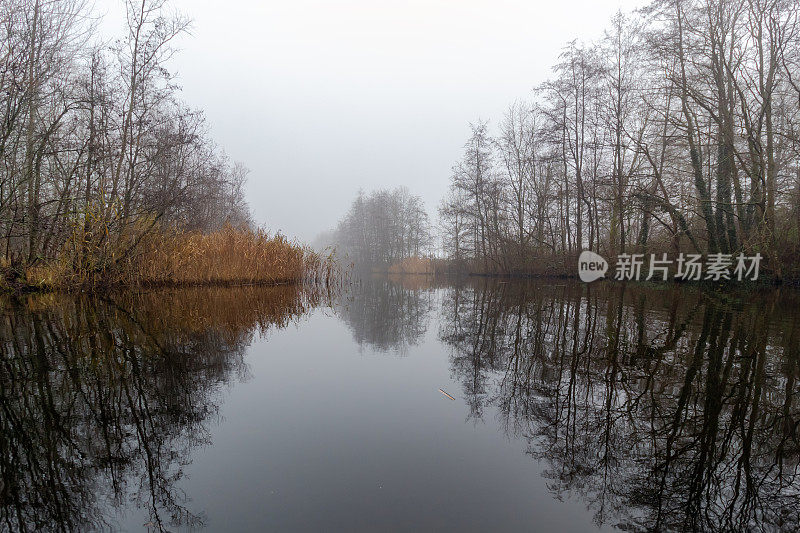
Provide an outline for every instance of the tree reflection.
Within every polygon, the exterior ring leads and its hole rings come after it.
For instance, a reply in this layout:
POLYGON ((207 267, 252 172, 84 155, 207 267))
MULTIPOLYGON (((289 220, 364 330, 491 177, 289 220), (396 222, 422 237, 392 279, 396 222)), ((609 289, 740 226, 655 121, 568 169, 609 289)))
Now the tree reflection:
POLYGON ((404 353, 409 345, 416 345, 427 330, 431 310, 433 306, 433 292, 428 278, 424 276, 400 276, 390 279, 379 277, 365 278, 349 288, 337 307, 337 313, 351 330, 355 341, 360 346, 367 345, 373 349, 380 351, 393 351, 404 353))
POLYGON ((800 461, 798 387, 800 344, 798 297, 775 290, 730 296, 678 287, 659 289, 612 284, 584 285, 503 285, 487 284, 447 290, 440 337, 453 347, 452 368, 461 381, 473 418, 482 419, 487 405, 496 408, 507 434, 525 439, 529 455, 544 461, 550 489, 557 497, 579 497, 593 510, 595 522, 633 530, 703 530, 798 529, 800 525, 800 481, 796 478, 800 461))
POLYGON ((133 501, 149 513, 149 530, 161 530, 169 526, 202 524, 202 515, 191 512, 179 484, 193 448, 208 441, 210 428, 218 413, 221 387, 247 372, 242 353, 254 334, 283 326, 313 304, 315 298, 290 287, 278 288, 198 289, 125 296, 101 301, 86 297, 42 296, 4 305, 0 325, 0 528, 15 531, 107 529, 113 527, 113 507, 133 501))

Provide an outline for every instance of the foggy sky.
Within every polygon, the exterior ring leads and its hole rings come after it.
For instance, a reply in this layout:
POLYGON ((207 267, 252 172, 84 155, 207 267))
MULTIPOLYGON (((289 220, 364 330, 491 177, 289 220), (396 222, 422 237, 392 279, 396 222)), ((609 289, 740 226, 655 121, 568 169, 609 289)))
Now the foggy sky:
MULTIPOLYGON (((233 160, 241 161, 249 168, 248 199, 257 221, 271 229, 309 242, 321 230, 333 227, 358 190, 404 185, 423 198, 432 217, 448 186, 451 168, 459 157, 469 132, 468 123, 481 118, 497 123, 510 102, 528 97, 532 88, 547 79, 562 47, 570 40, 590 41, 600 37, 617 9, 627 11, 643 4, 632 0, 588 0, 553 2, 498 0, 409 1, 358 0, 343 1, 173 0, 172 7, 193 19, 191 34, 179 40, 180 53, 171 61, 187 104, 204 110, 212 129, 212 136, 233 160)), ((103 32, 122 33, 123 4, 118 0, 98 0, 103 32)))

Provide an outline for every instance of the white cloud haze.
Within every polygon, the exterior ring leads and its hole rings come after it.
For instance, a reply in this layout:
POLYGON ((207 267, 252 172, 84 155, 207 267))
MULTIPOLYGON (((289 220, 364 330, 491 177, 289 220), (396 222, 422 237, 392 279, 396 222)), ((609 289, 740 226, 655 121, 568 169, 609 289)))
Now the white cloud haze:
MULTIPOLYGON (((431 214, 447 189, 451 167, 459 157, 468 133, 468 123, 479 118, 497 121, 511 102, 528 96, 532 88, 547 79, 562 47, 573 38, 588 41, 600 37, 613 13, 643 5, 632 0, 545 2, 514 0, 409 1, 357 0, 334 2, 317 1, 173 0, 174 8, 193 19, 192 34, 179 40, 180 53, 171 61, 187 104, 205 110, 215 139, 234 160, 242 161, 249 169, 248 198, 257 221, 291 236, 310 241, 320 230, 333 226, 358 190, 404 185, 424 199, 431 214)), ((99 12, 106 12, 102 27, 109 35, 122 33, 122 3, 116 0, 98 1, 99 12)))

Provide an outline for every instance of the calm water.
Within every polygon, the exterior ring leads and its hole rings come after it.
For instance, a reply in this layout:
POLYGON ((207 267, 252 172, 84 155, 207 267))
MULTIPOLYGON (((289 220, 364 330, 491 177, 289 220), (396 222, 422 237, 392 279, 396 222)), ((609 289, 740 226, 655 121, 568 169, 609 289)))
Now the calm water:
POLYGON ((4 304, 0 326, 0 529, 13 530, 381 531, 386 530, 520 531, 673 530, 796 530, 800 521, 799 437, 800 295, 787 289, 734 293, 615 284, 469 282, 432 287, 422 279, 368 280, 338 296, 300 294, 292 288, 204 289, 121 295, 106 299, 41 296, 4 304))

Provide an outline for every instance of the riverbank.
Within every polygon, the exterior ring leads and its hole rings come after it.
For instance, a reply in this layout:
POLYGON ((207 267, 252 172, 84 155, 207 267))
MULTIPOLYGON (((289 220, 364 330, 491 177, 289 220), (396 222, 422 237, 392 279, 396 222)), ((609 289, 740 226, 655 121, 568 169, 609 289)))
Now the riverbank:
MULTIPOLYGON (((563 279, 578 280, 578 255, 571 256, 534 258, 525 261, 524 266, 507 268, 475 261, 458 261, 451 259, 412 257, 390 266, 386 269, 372 269, 373 272, 394 275, 453 276, 462 276, 507 279, 563 279)), ((648 259, 641 266, 641 276, 630 281, 643 283, 682 284, 687 283, 717 286, 731 284, 800 286, 800 267, 783 267, 777 270, 783 274, 779 274, 766 262, 761 262, 757 279, 752 279, 752 272, 741 281, 737 280, 734 272, 735 260, 728 270, 728 274, 732 279, 710 280, 702 272, 699 280, 684 280, 675 278, 675 262, 671 264, 667 281, 662 279, 659 270, 654 280, 647 280, 649 265, 648 259)), ((615 280, 615 264, 610 264, 603 279, 615 280)), ((678 256, 667 255, 673 259, 678 256)))

